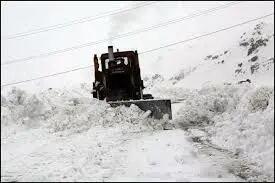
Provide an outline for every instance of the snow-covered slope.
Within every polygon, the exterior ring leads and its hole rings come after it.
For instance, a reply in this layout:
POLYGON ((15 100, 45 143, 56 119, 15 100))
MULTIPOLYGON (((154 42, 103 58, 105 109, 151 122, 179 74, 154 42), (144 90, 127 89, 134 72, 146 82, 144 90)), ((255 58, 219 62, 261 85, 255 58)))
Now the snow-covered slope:
MULTIPOLYGON (((235 84, 241 81, 245 81, 249 79, 251 83, 257 86, 266 85, 273 86, 274 80, 274 25, 262 22, 253 27, 252 27, 241 35, 237 40, 232 40, 232 47, 205 55, 195 66, 189 66, 183 69, 179 67, 178 70, 173 70, 174 76, 169 79, 163 80, 162 82, 158 81, 157 84, 152 87, 151 83, 156 79, 147 79, 145 86, 148 82, 150 91, 154 94, 158 95, 153 88, 158 89, 156 88, 172 88, 170 87, 193 88, 197 89, 210 84, 235 84)), ((184 61, 189 58, 183 58, 184 61)))

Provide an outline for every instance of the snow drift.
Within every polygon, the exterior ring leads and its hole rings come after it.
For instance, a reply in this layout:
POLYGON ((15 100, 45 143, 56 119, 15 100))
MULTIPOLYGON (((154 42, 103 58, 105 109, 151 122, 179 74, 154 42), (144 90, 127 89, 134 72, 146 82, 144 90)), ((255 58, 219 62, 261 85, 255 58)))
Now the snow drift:
MULTIPOLYGON (((25 128, 33 128, 46 127, 51 132, 57 133, 58 132, 62 132, 70 134, 86 131, 93 127, 99 126, 108 127, 118 125, 132 129, 139 129, 144 130, 148 129, 160 128, 161 130, 163 124, 167 122, 167 120, 157 120, 150 118, 144 121, 148 114, 138 108, 137 106, 133 105, 129 108, 124 106, 120 106, 116 108, 112 108, 106 102, 91 98, 88 90, 81 89, 65 90, 54 90, 50 89, 37 95, 33 94, 31 95, 17 88, 13 88, 6 96, 1 96, 1 123, 3 128, 1 128, 3 134, 6 133, 7 126, 13 126, 17 129, 25 128)), ((86 85, 82 85, 83 88, 86 85)))
POLYGON ((176 88, 166 89, 165 92, 169 97, 181 100, 180 107, 177 111, 175 122, 177 126, 186 130, 200 129, 204 131, 203 137, 219 147, 226 149, 237 155, 241 159, 247 159, 253 166, 250 168, 255 172, 250 174, 249 180, 253 181, 257 180, 274 181, 274 87, 267 86, 257 87, 250 84, 243 84, 241 85, 214 85, 202 87, 201 89, 193 90, 181 88, 176 88))
MULTIPOLYGON (((70 90, 54 89, 50 89, 38 94, 30 94, 18 88, 14 88, 5 95, 1 95, 1 146, 4 150, 1 153, 1 181, 81 181, 97 181, 102 180, 106 171, 105 164, 112 167, 117 166, 111 156, 118 153, 112 151, 117 151, 121 143, 134 134, 150 132, 169 127, 169 123, 166 119, 160 120, 156 120, 148 117, 149 113, 144 112, 134 105, 127 107, 122 106, 114 108, 110 107, 106 102, 91 98, 91 96, 88 85, 83 84, 79 88, 75 88, 70 90), (82 171, 86 171, 85 176, 82 171)), ((113 169, 108 170, 111 174, 113 169)))

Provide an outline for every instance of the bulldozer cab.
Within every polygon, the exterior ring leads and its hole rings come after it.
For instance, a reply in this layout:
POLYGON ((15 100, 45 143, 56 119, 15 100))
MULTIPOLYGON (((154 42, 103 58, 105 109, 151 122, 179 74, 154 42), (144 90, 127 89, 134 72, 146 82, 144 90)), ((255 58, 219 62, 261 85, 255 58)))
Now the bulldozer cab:
POLYGON ((140 76, 140 71, 137 51, 133 51, 113 52, 113 47, 109 45, 108 49, 108 53, 102 54, 100 58, 102 71, 98 71, 98 62, 96 54, 94 58, 95 72, 95 82, 101 83, 102 87, 103 85, 105 89, 94 94, 97 98, 101 99, 102 98, 106 98, 106 101, 134 100, 142 99, 142 89, 144 89, 143 82, 140 76))
POLYGON ((94 55, 94 64, 95 82, 93 82, 93 97, 101 100, 105 100, 113 107, 122 105, 129 106, 133 104, 137 105, 140 109, 146 111, 150 110, 155 118, 160 119, 165 115, 163 114, 168 114, 170 120, 172 119, 171 106, 171 100, 159 100, 153 99, 152 94, 143 94, 143 89, 145 88, 141 79, 139 63, 138 55, 137 51, 121 51, 113 52, 113 47, 109 45, 108 49, 108 53, 105 53, 100 56, 101 72, 99 69, 99 64, 97 55, 94 55))

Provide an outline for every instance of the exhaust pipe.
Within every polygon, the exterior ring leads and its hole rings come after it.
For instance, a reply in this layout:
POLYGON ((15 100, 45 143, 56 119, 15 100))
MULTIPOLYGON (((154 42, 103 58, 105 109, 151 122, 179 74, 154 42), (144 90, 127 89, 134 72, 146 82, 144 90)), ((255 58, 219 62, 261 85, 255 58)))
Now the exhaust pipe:
POLYGON ((113 47, 114 46, 108 46, 108 53, 109 61, 113 61, 114 60, 113 47))

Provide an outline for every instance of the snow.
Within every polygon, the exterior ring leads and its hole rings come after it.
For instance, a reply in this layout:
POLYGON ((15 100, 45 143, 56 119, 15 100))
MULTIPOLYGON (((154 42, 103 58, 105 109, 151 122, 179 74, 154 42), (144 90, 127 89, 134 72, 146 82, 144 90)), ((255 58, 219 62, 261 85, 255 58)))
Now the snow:
POLYGON ((186 98, 173 107, 174 112, 173 116, 177 119, 174 120, 178 127, 189 131, 193 136, 211 143, 227 150, 238 156, 239 160, 245 160, 253 165, 250 166, 252 172, 249 176, 248 180, 252 181, 259 180, 270 181, 274 180, 274 87, 265 86, 259 87, 248 85, 218 85, 205 87, 199 90, 185 90, 184 88, 176 91, 186 98), (195 130, 200 128, 200 132, 195 130))
POLYGON ((149 87, 145 90, 159 96, 160 91, 163 95, 167 95, 168 91, 171 87, 176 88, 197 89, 212 84, 236 84, 240 81, 248 79, 256 86, 261 86, 263 85, 274 86, 274 24, 269 24, 261 22, 245 31, 237 40, 232 40, 232 44, 227 48, 222 48, 214 52, 202 56, 199 49, 196 54, 192 54, 196 56, 196 61, 194 60, 193 66, 184 65, 184 60, 189 60, 189 57, 185 57, 177 62, 173 61, 173 65, 180 65, 170 73, 175 73, 173 77, 164 79, 162 75, 158 74, 151 76, 150 75, 146 76, 145 85, 149 87), (259 65, 258 69, 252 73, 250 68, 254 65, 259 65), (251 57, 258 57, 257 61, 251 61, 251 57), (242 42, 247 42, 248 46, 241 46, 242 42), (249 50, 254 50, 249 56, 248 54, 249 50), (257 46, 255 46, 257 42, 261 42, 257 46))
POLYGON ((172 102, 172 109, 174 120, 178 127, 188 131, 190 135, 202 143, 211 143, 206 147, 214 145, 229 152, 241 162, 245 161, 244 165, 250 169, 241 171, 247 181, 274 181, 274 25, 260 22, 243 33, 237 40, 233 40, 231 46, 227 48, 223 48, 208 55, 205 55, 201 62, 197 61, 196 65, 192 67, 188 66, 184 69, 180 68, 173 77, 164 79, 161 75, 149 76, 145 82, 149 87, 145 92, 152 93, 155 98, 170 98, 172 102), (258 69, 252 72, 252 68, 258 65, 258 69), (246 82, 239 83, 250 78, 251 83, 246 82))
POLYGON ((144 136, 137 140, 129 142, 126 147, 128 150, 126 158, 123 158, 123 170, 119 170, 110 181, 187 181, 237 181, 242 179, 237 178, 232 175, 228 174, 227 170, 221 167, 216 166, 210 163, 208 158, 206 158, 199 154, 195 148, 191 144, 186 137, 185 133, 181 130, 176 130, 172 131, 160 131, 144 136))
POLYGON ((178 70, 173 70, 174 75, 170 78, 165 78, 160 74, 144 77, 144 82, 147 87, 144 93, 151 93, 157 99, 171 99, 172 105, 173 120, 164 119, 160 120, 148 118, 150 111, 142 111, 135 105, 113 108, 104 101, 93 99, 90 92, 92 87, 87 84, 65 89, 49 89, 38 93, 32 94, 18 88, 14 88, 8 91, 1 90, 1 181, 218 181, 274 181, 274 30, 273 25, 261 23, 253 27, 240 36, 238 40, 233 40, 231 46, 226 49, 216 50, 200 59, 196 54, 188 53, 196 61, 196 65, 182 68, 180 63, 174 63, 178 70), (254 49, 254 43, 268 38, 267 44, 260 44, 254 49), (251 67, 255 68, 255 64, 260 67, 251 73, 251 67), (251 82, 238 83, 250 78, 251 82))
MULTIPOLYGON (((244 161, 248 162, 251 173, 247 175, 246 180, 274 180, 274 145, 274 96, 274 88, 265 87, 255 88, 248 85, 227 86, 205 87, 200 90, 187 90, 183 88, 179 91, 186 97, 180 102, 173 106, 173 121, 151 119, 136 106, 111 108, 108 103, 87 97, 88 93, 85 89, 66 91, 51 90, 35 95, 31 95, 15 87, 7 96, 1 96, 1 145, 2 149, 1 154, 1 180, 6 181, 157 181, 243 181, 233 170, 242 166, 234 164, 244 161), (208 149, 194 144, 197 138, 211 143, 232 152, 234 158, 229 159, 226 154, 219 151, 213 156, 208 156, 202 149, 208 149), (163 125, 170 123, 176 127, 171 130, 163 130, 163 125)), ((210 150, 212 155, 215 150, 210 150)))
POLYGON ((106 102, 91 98, 87 98, 88 92, 84 89, 67 91, 49 90, 37 95, 31 95, 15 87, 7 96, 1 96, 1 121, 2 125, 1 132, 1 159, 2 163, 1 170, 1 181, 128 181, 233 181, 243 180, 227 171, 227 169, 198 153, 196 148, 191 143, 184 131, 180 130, 163 130, 162 125, 170 122, 147 118, 144 112, 135 106, 111 108, 106 102))

